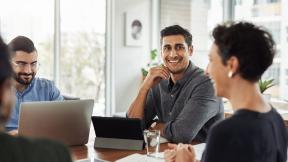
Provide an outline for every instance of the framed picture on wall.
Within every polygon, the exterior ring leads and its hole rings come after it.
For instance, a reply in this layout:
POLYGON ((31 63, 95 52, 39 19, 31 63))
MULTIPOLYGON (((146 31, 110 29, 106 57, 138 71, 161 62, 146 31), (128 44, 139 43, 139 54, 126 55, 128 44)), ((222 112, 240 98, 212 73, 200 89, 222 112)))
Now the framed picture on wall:
POLYGON ((141 16, 141 14, 129 11, 125 13, 125 45, 128 46, 142 46, 143 44, 143 19, 141 16))

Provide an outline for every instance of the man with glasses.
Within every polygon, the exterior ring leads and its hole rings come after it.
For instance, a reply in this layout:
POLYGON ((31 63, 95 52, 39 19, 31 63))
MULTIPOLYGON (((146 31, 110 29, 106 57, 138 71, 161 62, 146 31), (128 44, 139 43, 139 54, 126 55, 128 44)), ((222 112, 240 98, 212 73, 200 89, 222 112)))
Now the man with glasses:
POLYGON ((209 78, 205 75, 203 71, 192 63, 188 58, 193 55, 192 36, 189 32, 178 25, 177 25, 167 27, 161 31, 161 54, 163 62, 163 65, 151 68, 147 76, 143 82, 136 98, 129 108, 127 115, 130 118, 139 118, 143 120, 145 129, 151 127, 151 123, 154 127, 151 129, 157 129, 161 131, 161 135, 170 141, 178 143, 191 143, 193 139, 199 142, 204 142, 207 136, 208 130, 216 121, 223 119, 223 105, 220 99, 215 97, 213 86, 209 78), (158 117, 156 124, 152 124, 156 116, 158 117))
POLYGON ((36 74, 39 67, 38 54, 33 42, 29 38, 22 36, 18 36, 11 41, 8 45, 11 55, 11 63, 13 68, 14 74, 16 94, 16 102, 10 119, 6 125, 6 131, 13 135, 18 133, 19 110, 21 102, 42 101, 46 101, 63 100, 63 97, 53 83, 53 82, 46 79, 35 77, 36 74))

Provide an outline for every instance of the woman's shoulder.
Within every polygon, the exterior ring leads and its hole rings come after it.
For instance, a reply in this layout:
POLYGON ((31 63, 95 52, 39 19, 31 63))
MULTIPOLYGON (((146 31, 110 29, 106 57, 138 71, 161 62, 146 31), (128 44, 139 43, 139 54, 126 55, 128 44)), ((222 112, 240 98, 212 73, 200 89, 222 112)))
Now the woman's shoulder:
POLYGON ((54 161, 58 159, 64 162, 70 162, 71 160, 71 156, 69 151, 67 147, 63 144, 54 141, 43 139, 32 139, 24 137, 15 137, 2 133, 1 132, 0 138, 1 150, 0 148, 1 155, 5 152, 6 157, 4 158, 10 159, 14 157, 17 157, 17 159, 22 159, 22 161, 24 157, 27 159, 37 159, 40 161, 54 161))
POLYGON ((224 134, 228 135, 235 136, 239 135, 250 130, 254 130, 255 127, 257 127, 257 124, 252 121, 255 119, 251 118, 246 118, 246 116, 240 117, 236 115, 232 115, 232 116, 221 121, 215 124, 211 129, 211 133, 216 134, 220 134, 220 135, 224 134))
POLYGON ((214 125, 211 131, 214 134, 220 134, 224 133, 225 134, 229 134, 232 136, 242 136, 242 137, 246 135, 251 137, 251 136, 255 135, 257 136, 262 133, 266 133, 266 134, 270 132, 272 133, 274 131, 273 128, 277 127, 281 128, 285 128, 284 124, 283 126, 283 121, 279 114, 277 113, 275 109, 270 109, 272 110, 266 113, 261 113, 247 110, 243 110, 237 111, 230 117, 214 125))

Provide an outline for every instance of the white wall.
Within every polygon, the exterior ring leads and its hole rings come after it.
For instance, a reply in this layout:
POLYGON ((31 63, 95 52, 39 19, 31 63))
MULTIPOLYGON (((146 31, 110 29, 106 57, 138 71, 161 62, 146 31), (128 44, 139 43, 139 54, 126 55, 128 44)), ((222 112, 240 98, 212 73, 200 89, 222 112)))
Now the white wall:
POLYGON ((111 99, 112 113, 117 112, 127 111, 132 101, 136 96, 139 87, 141 82, 141 67, 144 67, 149 59, 149 55, 151 48, 151 7, 151 0, 111 0, 114 4, 114 11, 112 15, 113 19, 112 38, 111 48, 113 49, 111 52, 111 57, 112 61, 109 63, 113 64, 111 70, 112 70, 111 75, 112 82, 111 83, 111 91, 112 101, 111 99), (141 15, 143 22, 143 44, 139 47, 125 46, 125 14, 127 11, 134 12, 137 14, 141 15))
POLYGON ((281 43, 282 41, 281 48, 281 59, 282 61, 280 67, 280 95, 282 99, 288 100, 288 66, 287 62, 288 58, 288 21, 288 10, 283 7, 288 5, 288 0, 283 0, 281 6, 283 6, 282 13, 282 17, 281 36, 281 43), (285 60, 287 61, 284 61, 285 60))

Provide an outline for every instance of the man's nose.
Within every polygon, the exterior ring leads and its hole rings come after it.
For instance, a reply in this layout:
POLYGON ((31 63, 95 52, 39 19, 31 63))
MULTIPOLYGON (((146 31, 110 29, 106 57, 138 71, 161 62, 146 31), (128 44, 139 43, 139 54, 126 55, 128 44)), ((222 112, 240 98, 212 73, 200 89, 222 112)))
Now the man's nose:
POLYGON ((172 48, 172 49, 169 54, 170 57, 173 57, 177 56, 177 52, 175 48, 172 48))
POLYGON ((29 74, 32 73, 32 66, 30 64, 26 64, 26 66, 24 68, 24 72, 29 74))

